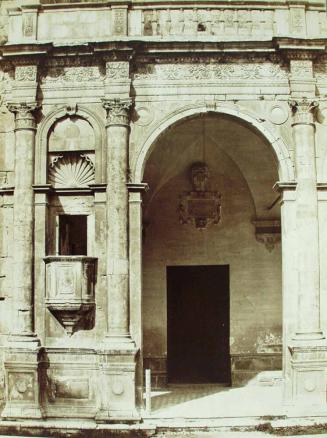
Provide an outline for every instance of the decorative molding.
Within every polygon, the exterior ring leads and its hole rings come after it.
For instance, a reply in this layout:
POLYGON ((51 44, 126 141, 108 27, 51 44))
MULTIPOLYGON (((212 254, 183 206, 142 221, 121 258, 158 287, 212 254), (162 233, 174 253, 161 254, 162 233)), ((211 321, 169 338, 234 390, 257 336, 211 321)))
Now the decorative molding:
POLYGON ((310 124, 314 123, 314 114, 317 109, 319 105, 318 101, 310 100, 312 99, 303 98, 301 99, 293 99, 288 102, 292 110, 294 119, 293 124, 310 124))
POLYGON ((95 182, 95 167, 91 159, 86 154, 72 153, 64 153, 64 154, 51 157, 48 174, 48 182, 55 187, 88 187, 88 185, 95 182))
POLYGON ((38 109, 38 105, 34 102, 31 103, 27 103, 7 103, 7 109, 15 114, 15 130, 26 129, 36 129, 36 125, 34 115, 33 116, 34 111, 38 109))
POLYGON ((255 62, 251 63, 247 62, 242 64, 236 63, 209 63, 202 60, 201 63, 196 63, 194 59, 193 64, 191 60, 187 63, 183 64, 172 63, 160 64, 151 63, 138 65, 134 78, 136 80, 158 79, 165 80, 215 80, 217 79, 234 81, 241 80, 269 80, 273 79, 288 80, 288 73, 278 65, 270 62, 255 62))
POLYGON ((221 218, 221 194, 215 191, 209 191, 207 188, 210 175, 208 167, 205 163, 198 162, 191 165, 190 177, 193 187, 193 191, 185 192, 180 196, 180 203, 178 208, 179 216, 179 220, 181 224, 193 223, 198 230, 206 229, 211 224, 218 224, 221 218))
POLYGON ((132 99, 112 99, 108 100, 103 100, 103 105, 107 112, 107 124, 108 126, 112 125, 116 125, 129 126, 131 107, 132 109, 132 99))

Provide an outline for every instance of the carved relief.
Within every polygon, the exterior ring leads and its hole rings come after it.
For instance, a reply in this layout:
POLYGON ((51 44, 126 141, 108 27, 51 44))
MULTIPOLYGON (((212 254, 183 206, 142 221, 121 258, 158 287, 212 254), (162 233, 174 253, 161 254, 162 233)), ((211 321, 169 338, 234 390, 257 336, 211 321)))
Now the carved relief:
POLYGON ((203 63, 197 64, 194 59, 194 64, 151 64, 139 65, 137 72, 135 74, 134 79, 139 80, 149 79, 153 80, 157 79, 162 80, 212 80, 216 79, 227 80, 258 80, 287 79, 288 77, 285 71, 278 65, 271 63, 244 63, 240 64, 232 63, 221 64, 213 63, 203 63))
POLYGON ((190 223, 194 224, 197 229, 204 229, 211 224, 218 224, 221 217, 221 194, 215 191, 211 191, 207 190, 207 187, 209 179, 209 170, 206 164, 201 162, 192 164, 190 178, 193 186, 193 190, 189 192, 185 192, 180 196, 179 213, 179 219, 181 224, 186 224, 190 223))
POLYGON ((89 157, 86 154, 70 153, 53 157, 49 167, 48 178, 49 183, 56 187, 85 187, 94 182, 95 176, 95 166, 89 157))
POLYGON ((35 28, 34 21, 34 14, 23 13, 23 33, 24 37, 32 37, 34 33, 34 26, 35 28))
POLYGON ((127 35, 127 9, 114 8, 112 9, 113 21, 113 34, 116 35, 127 35))
POLYGON ((43 73, 42 83, 51 84, 55 84, 74 83, 78 84, 79 83, 89 82, 103 80, 99 70, 99 67, 93 66, 58 67, 52 66, 54 67, 49 67, 46 73, 43 73))
POLYGON ((34 373, 10 372, 8 376, 9 380, 9 400, 14 400, 18 401, 22 400, 27 401, 34 401, 35 397, 34 392, 34 373))
POLYGON ((37 79, 37 67, 36 65, 32 65, 26 66, 28 65, 25 65, 21 66, 17 66, 15 69, 15 80, 19 82, 35 82, 37 79))
POLYGON ((125 80, 129 78, 129 62, 125 61, 111 61, 106 63, 106 75, 107 79, 114 80, 125 80))
POLYGON ((312 61, 310 60, 291 60, 290 62, 291 70, 291 74, 293 77, 306 78, 312 78, 313 76, 313 68, 312 61))

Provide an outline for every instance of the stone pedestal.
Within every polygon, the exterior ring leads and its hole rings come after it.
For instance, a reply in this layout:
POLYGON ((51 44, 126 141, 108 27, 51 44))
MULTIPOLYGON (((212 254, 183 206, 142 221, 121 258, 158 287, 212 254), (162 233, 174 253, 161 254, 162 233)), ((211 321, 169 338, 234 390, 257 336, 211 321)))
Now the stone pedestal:
POLYGON ((122 350, 120 351, 116 350, 104 350, 98 352, 99 357, 98 389, 100 397, 100 408, 96 416, 97 422, 133 422, 141 420, 135 405, 136 396, 135 387, 135 376, 136 356, 137 350, 122 350))
POLYGON ((326 379, 327 357, 327 344, 321 329, 320 320, 319 252, 318 233, 318 213, 316 163, 314 112, 317 104, 306 99, 291 102, 294 116, 292 127, 295 145, 296 170, 297 174, 296 203, 296 260, 297 282, 297 314, 295 332, 288 346, 291 356, 291 377, 292 391, 290 395, 292 403, 298 406, 306 405, 318 410, 322 406, 326 406, 326 379))

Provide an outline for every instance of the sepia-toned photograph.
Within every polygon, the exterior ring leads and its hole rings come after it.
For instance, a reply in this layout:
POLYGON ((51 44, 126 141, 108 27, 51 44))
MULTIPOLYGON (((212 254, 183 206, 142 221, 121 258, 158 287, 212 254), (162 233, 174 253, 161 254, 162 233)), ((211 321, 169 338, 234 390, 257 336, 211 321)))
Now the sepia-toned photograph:
POLYGON ((327 436, 327 0, 0 0, 0 438, 265 438, 282 436, 310 438, 327 436))

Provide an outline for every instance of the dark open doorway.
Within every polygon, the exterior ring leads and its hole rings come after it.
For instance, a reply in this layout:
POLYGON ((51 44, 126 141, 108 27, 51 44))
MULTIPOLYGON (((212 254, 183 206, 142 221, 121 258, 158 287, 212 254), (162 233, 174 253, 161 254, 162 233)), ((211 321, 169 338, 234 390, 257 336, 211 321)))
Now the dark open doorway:
POLYGON ((221 383, 230 384, 229 326, 229 265, 212 266, 181 266, 167 267, 167 299, 168 347, 167 355, 168 383, 221 383))

